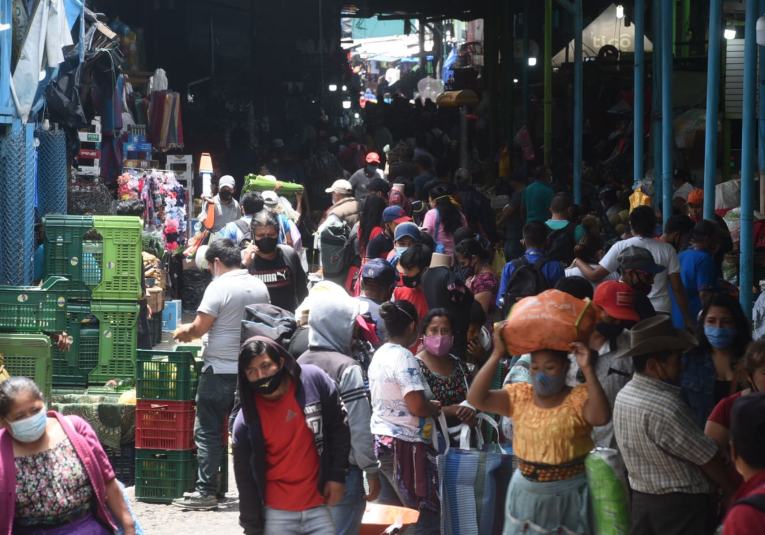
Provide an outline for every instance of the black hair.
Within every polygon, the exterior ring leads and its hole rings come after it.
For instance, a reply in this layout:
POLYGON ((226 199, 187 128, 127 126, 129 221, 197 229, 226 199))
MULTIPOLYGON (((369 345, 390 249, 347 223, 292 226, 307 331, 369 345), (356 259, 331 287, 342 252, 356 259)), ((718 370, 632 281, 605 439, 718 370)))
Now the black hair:
POLYGON ((41 391, 34 381, 24 376, 14 376, 0 383, 0 416, 6 418, 13 406, 18 396, 23 393, 28 393, 39 400, 43 400, 41 391))
POLYGON ((263 210, 264 208, 264 202, 260 193, 258 192, 247 192, 241 197, 240 203, 246 215, 253 215, 263 210))
POLYGON ((611 205, 618 204, 618 197, 615 189, 607 189, 599 195, 604 200, 611 203, 611 205))
POLYGON ((450 312, 446 309, 442 308, 436 308, 428 311, 423 318, 420 327, 420 331, 421 335, 425 335, 427 328, 434 318, 440 317, 444 317, 448 319, 453 334, 457 331, 454 318, 450 312))
POLYGON ((426 170, 431 170, 433 166, 432 160, 428 156, 424 155, 419 155, 415 160, 415 164, 421 167, 426 170))
POLYGON ((465 240, 471 239, 475 239, 475 234, 473 230, 468 227, 461 227, 455 231, 453 235, 455 245, 465 240))
POLYGON ((550 209, 553 213, 557 214, 561 214, 567 212, 573 205, 573 200, 570 194, 566 193, 558 193, 552 198, 550 209))
POLYGON ((487 320, 487 316, 484 310, 482 305, 477 300, 473 300, 470 310, 469 320, 469 324, 475 324, 483 326, 487 320))
POLYGON ((142 217, 146 209, 144 202, 137 198, 130 198, 119 202, 116 209, 116 216, 127 216, 142 217))
POLYGON ((386 302, 382 304, 379 310, 379 317, 385 321, 386 329, 390 337, 400 337, 404 335, 407 329, 413 321, 417 327, 418 312, 414 305, 409 301, 402 300, 393 302, 386 302))
POLYGON ((659 363, 664 364, 668 362, 672 355, 676 353, 676 351, 661 351, 632 357, 634 366, 636 371, 642 373, 644 372, 650 359, 656 360, 659 363))
POLYGON ((359 222, 360 233, 359 240, 359 244, 360 250, 365 251, 368 244, 371 233, 375 227, 380 227, 383 223, 383 212, 388 207, 384 200, 375 195, 369 195, 361 202, 361 216, 359 222))
POLYGON ((403 150, 401 153, 401 157, 402 161, 411 161, 414 157, 414 148, 409 145, 407 145, 403 150))
POLYGON ((277 216, 271 212, 267 210, 262 210, 253 215, 251 222, 251 229, 254 236, 255 232, 255 229, 259 227, 269 226, 273 226, 279 229, 279 222, 277 216))
POLYGON ((414 197, 416 192, 415 187, 412 180, 408 179, 395 179, 394 184, 404 184, 404 194, 407 198, 414 197))
POLYGON ((752 392, 751 394, 740 398, 735 401, 732 407, 730 437, 737 454, 749 467, 759 470, 765 469, 765 449, 763 445, 765 438, 765 418, 761 417, 765 404, 765 393, 759 392, 752 392), (757 418, 750 418, 756 414, 757 418))
POLYGON ((240 248, 229 239, 221 239, 215 241, 210 245, 205 253, 205 259, 210 267, 212 265, 216 257, 227 267, 230 268, 239 267, 241 263, 241 259, 240 248))
POLYGON ((716 221, 702 220, 697 222, 690 233, 690 240, 694 242, 700 239, 710 238, 720 234, 720 228, 716 221))
POLYGON ((574 253, 575 257, 585 261, 589 264, 597 264, 600 260, 598 257, 598 252, 604 249, 604 244, 602 235, 598 234, 586 234, 582 241, 574 247, 574 253))
POLYGON ((455 253, 458 254, 464 258, 470 258, 473 256, 477 256, 482 262, 486 262, 491 258, 490 252, 483 247, 474 239, 467 239, 458 243, 455 249, 455 253))
POLYGON ((435 168, 435 173, 438 178, 442 178, 447 176, 451 169, 449 162, 443 159, 437 161, 435 168))
POLYGON ((399 262, 401 266, 407 269, 417 268, 424 269, 429 267, 432 259, 432 250, 428 247, 422 244, 414 244, 407 249, 400 257, 399 262))
POLYGON ((446 185, 439 185, 430 190, 429 196, 430 198, 436 201, 436 208, 440 215, 440 219, 446 233, 452 235, 459 228, 463 226, 462 215, 458 207, 451 202, 451 196, 452 190, 446 185))
POLYGON ((241 347, 239 357, 239 366, 241 371, 243 372, 254 358, 265 353, 275 364, 280 364, 281 357, 277 349, 265 342, 255 340, 251 342, 243 344, 241 347))
POLYGON ((592 300, 594 296, 594 291, 591 283, 583 277, 578 276, 562 277, 556 284, 555 289, 573 296, 579 299, 583 299, 588 298, 592 300))
POLYGON ((750 343, 744 356, 741 363, 743 369, 752 375, 759 369, 765 366, 765 339, 760 339, 750 343))
POLYGON ((745 353, 749 345, 752 341, 751 327, 738 300, 726 292, 715 292, 704 302, 702 310, 698 320, 695 333, 698 343, 698 347, 692 351, 695 354, 708 354, 713 350, 705 334, 704 325, 706 317, 711 307, 719 307, 727 309, 731 314, 737 332, 734 344, 734 358, 737 359, 745 353))
POLYGON ((435 241, 431 235, 425 230, 421 228, 420 233, 420 243, 428 248, 432 252, 435 248, 435 241))
POLYGON ((544 248, 547 240, 548 227, 544 223, 537 221, 532 221, 523 227, 523 240, 524 238, 526 248, 544 248))
POLYGON ((633 233, 641 237, 645 237, 650 238, 654 236, 656 224, 656 217, 652 207, 646 206, 639 206, 633 210, 629 217, 629 220, 633 233))
POLYGON ((547 180, 547 175, 546 177, 547 172, 552 170, 547 166, 538 166, 534 171, 535 180, 547 180))
POLYGON ((693 230, 695 223, 688 216, 680 214, 671 216, 667 221, 664 228, 664 233, 669 234, 678 232, 682 234, 688 234, 693 230))

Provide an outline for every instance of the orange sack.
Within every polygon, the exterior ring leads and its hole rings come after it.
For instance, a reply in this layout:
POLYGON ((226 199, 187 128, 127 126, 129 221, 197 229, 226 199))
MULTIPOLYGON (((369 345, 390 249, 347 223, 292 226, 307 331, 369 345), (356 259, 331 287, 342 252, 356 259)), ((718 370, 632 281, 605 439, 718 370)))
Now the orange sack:
POLYGON ((586 345, 600 318, 600 308, 588 299, 581 300, 559 290, 548 290, 538 295, 522 299, 513 307, 501 334, 510 355, 520 355, 544 349, 570 351, 569 345, 573 342, 580 342, 586 345))

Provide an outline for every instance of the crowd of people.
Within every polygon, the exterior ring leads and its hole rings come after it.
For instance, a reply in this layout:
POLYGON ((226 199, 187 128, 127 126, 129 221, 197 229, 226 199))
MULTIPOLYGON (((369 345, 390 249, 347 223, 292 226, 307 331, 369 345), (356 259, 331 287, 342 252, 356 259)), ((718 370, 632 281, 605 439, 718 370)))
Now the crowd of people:
MULTIPOLYGON (((232 408, 232 446, 242 528, 246 534, 357 534, 368 501, 418 510, 415 534, 442 533, 438 455, 486 416, 498 423, 498 430, 479 428, 486 440, 511 445, 516 466, 504 506, 504 533, 596 533, 584 459, 595 448, 611 448, 622 457, 628 480, 632 535, 712 534, 722 524, 723 535, 765 534, 765 341, 752 341, 752 328, 729 286, 721 282, 719 255, 732 245, 723 222, 700 219, 701 192, 678 185, 674 216, 662 227, 651 206, 633 207, 621 238, 605 242, 603 223, 628 207, 628 192, 610 188, 601 194, 601 205, 582 210, 567 191, 555 191, 550 168, 537 169, 531 183, 517 171, 510 176, 505 206, 497 210, 472 184, 472 173, 429 153, 426 139, 386 155, 369 151, 359 158, 351 139, 341 160, 327 151, 328 140, 319 139, 306 176, 307 185, 322 173, 329 177, 322 190, 330 202, 309 245, 276 194, 249 192, 236 201, 235 181, 221 177, 217 196, 215 238, 203 253, 212 277, 193 324, 180 326, 174 337, 182 343, 203 337, 204 348, 194 433, 199 449, 199 478, 194 492, 175 502, 185 509, 215 509, 218 503, 215 480, 224 417, 232 408), (505 327, 517 306, 544 295, 593 302, 598 320, 565 350, 544 339, 530 351, 512 354, 505 327), (319 250, 309 265, 305 252, 319 250)), ((0 384, 0 483, 16 501, 3 501, 14 534, 92 502, 85 517, 103 526, 105 504, 129 527, 130 522, 105 466, 96 473, 89 458, 104 456, 77 419, 73 430, 45 408, 39 392, 30 382, 13 380, 0 384), (32 508, 24 474, 40 469, 48 461, 79 458, 85 467, 62 478, 61 485, 79 485, 81 499, 47 508, 32 508)), ((544 333, 546 319, 540 315, 534 329, 544 333)))

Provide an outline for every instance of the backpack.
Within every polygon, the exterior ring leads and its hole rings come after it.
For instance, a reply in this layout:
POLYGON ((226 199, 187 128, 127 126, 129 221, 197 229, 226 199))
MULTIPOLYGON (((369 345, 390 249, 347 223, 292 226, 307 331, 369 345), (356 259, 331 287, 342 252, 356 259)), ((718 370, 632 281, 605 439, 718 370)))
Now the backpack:
POLYGON ((321 246, 321 261, 324 275, 335 276, 346 272, 352 264, 355 253, 355 246, 351 234, 351 230, 346 222, 335 221, 325 226, 320 234, 321 246))
POLYGON ((551 260, 544 256, 540 258, 532 265, 525 256, 512 261, 514 270, 508 281, 507 287, 503 297, 502 313, 506 316, 518 299, 537 295, 542 292, 549 289, 548 283, 541 270, 546 263, 551 260))
POLYGON ((241 323, 240 345, 253 336, 262 336, 270 338, 284 347, 288 346, 291 339, 297 329, 297 322, 293 314, 274 305, 266 304, 246 305, 241 323))
POLYGON ((573 222, 569 222, 566 226, 552 231, 548 237, 548 244, 545 253, 548 258, 562 263, 569 266, 573 261, 575 257, 574 253, 574 249, 576 245, 575 234, 577 225, 573 222))
POLYGON ((240 249, 244 249, 248 247, 252 242, 252 234, 251 227, 249 223, 241 219, 234 222, 238 229, 242 231, 243 236, 236 244, 240 249))

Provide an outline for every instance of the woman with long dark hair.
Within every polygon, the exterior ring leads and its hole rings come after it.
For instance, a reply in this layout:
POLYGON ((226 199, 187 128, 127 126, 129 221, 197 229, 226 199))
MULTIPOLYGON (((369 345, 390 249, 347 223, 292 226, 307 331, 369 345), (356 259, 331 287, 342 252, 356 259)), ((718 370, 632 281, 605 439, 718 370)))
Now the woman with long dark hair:
POLYGON ((491 253, 474 239, 467 239, 458 243, 455 248, 456 255, 460 270, 465 279, 466 286, 474 295, 475 300, 480 303, 487 317, 485 324, 489 332, 493 332, 494 317, 496 312, 496 303, 499 286, 499 281, 491 265, 491 253))
POLYGON ((383 232, 383 222, 382 218, 383 212, 387 206, 385 202, 379 197, 375 195, 365 197, 361 204, 361 211, 358 229, 358 236, 359 248, 363 261, 367 246, 372 239, 383 232))
POLYGON ((431 209, 426 215, 423 224, 436 243, 436 252, 451 255, 454 248, 454 234, 457 229, 468 226, 466 218, 461 211, 461 207, 451 194, 452 190, 449 185, 438 185, 431 190, 429 198, 431 209))
POLYGON ((684 369, 681 378, 682 394, 697 416, 700 427, 703 429, 714 407, 723 399, 737 392, 739 387, 735 371, 738 362, 744 355, 751 340, 751 327, 738 300, 727 293, 713 293, 705 303, 700 316, 695 335, 698 341, 698 347, 683 357, 684 369))
MULTIPOLYGON (((593 269, 597 268, 601 259, 604 255, 604 241, 602 235, 587 233, 574 248, 574 254, 576 258, 586 263, 593 269)), ((573 265, 565 269, 565 273, 566 277, 583 277, 581 270, 573 265)), ((590 281, 594 291, 602 282, 612 280, 619 280, 619 272, 614 272, 605 277, 602 281, 596 282, 590 281)))

